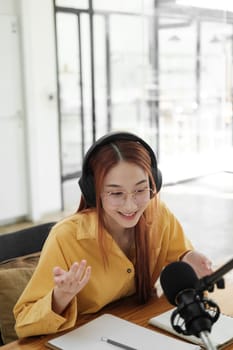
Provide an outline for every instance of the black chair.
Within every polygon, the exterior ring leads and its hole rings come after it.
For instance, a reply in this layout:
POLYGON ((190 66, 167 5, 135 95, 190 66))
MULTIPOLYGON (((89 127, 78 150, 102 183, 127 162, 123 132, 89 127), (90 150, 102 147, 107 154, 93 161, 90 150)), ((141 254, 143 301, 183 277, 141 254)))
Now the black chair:
POLYGON ((50 230, 55 223, 56 222, 48 222, 50 223, 45 223, 38 225, 30 227, 14 232, 4 234, 0 234, 0 262, 13 258, 30 254, 35 253, 41 251, 43 245, 47 237, 50 230))
MULTIPOLYGON (((51 229, 55 222, 48 222, 50 223, 45 223, 23 229, 17 231, 4 234, 0 234, 0 263, 6 260, 23 256, 35 253, 40 252, 47 237, 51 229)), ((1 337, 1 331, 0 333, 0 346, 4 345, 3 341, 1 337)))

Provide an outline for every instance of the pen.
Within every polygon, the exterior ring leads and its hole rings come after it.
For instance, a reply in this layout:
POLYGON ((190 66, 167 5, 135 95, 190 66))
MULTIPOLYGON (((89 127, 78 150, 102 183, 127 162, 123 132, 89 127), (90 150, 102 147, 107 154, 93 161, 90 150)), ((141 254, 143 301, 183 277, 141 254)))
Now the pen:
POLYGON ((137 350, 137 349, 122 343, 120 343, 111 339, 105 337, 101 337, 101 340, 106 342, 112 345, 114 345, 125 350, 137 350))

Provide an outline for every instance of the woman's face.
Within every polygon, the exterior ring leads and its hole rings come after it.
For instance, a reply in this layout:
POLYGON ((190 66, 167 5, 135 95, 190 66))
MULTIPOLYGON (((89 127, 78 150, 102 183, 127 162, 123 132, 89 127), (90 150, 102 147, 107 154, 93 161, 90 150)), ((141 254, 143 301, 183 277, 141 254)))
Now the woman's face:
POLYGON ((130 228, 135 226, 148 204, 150 199, 149 182, 148 174, 140 167, 132 163, 121 161, 109 171, 104 180, 101 198, 102 200, 102 204, 105 216, 105 221, 107 219, 108 227, 121 228, 130 228))

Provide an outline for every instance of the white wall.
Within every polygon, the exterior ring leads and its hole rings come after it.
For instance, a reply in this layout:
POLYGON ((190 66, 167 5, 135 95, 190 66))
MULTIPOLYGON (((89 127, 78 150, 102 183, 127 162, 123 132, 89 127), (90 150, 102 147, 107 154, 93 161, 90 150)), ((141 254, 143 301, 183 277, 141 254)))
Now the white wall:
POLYGON ((19 34, 18 17, 14 14, 4 13, 3 15, 0 11, 0 105, 0 162, 1 166, 0 177, 0 224, 7 223, 8 220, 24 218, 28 213, 28 194, 25 146, 25 121, 23 109, 21 63, 19 44, 19 34))
POLYGON ((0 13, 6 15, 15 15, 16 13, 15 4, 15 0, 0 0, 0 13))
POLYGON ((35 221, 39 219, 45 214, 60 210, 61 206, 60 181, 59 148, 57 99, 56 76, 55 42, 53 10, 52 0, 21 0, 19 11, 21 22, 24 81, 25 103, 25 109, 27 124, 27 142, 30 195, 29 201, 30 205, 30 218, 35 221), (48 96, 53 95, 52 101, 48 96))
POLYGON ((52 0, 0 0, 0 14, 17 15, 19 19, 19 26, 21 42, 22 66, 22 70, 23 84, 22 89, 24 97, 24 115, 25 125, 27 164, 28 194, 28 218, 33 221, 37 221, 47 214, 56 212, 61 209, 60 171, 58 122, 57 99, 55 43, 53 4, 52 0), (48 96, 53 95, 52 101, 48 96))

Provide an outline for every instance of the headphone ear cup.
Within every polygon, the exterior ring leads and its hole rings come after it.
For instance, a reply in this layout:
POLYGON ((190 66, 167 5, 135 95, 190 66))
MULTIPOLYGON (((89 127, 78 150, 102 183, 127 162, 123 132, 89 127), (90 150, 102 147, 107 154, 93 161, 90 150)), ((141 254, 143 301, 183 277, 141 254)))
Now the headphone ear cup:
POLYGON ((79 185, 83 196, 88 206, 93 207, 97 206, 96 205, 96 196, 95 192, 94 179, 92 175, 90 174, 86 175, 85 176, 85 180, 82 175, 79 180, 79 185))
POLYGON ((153 167, 152 168, 152 174, 155 182, 157 194, 159 192, 162 186, 162 174, 160 170, 156 167, 157 168, 153 167))
POLYGON ((162 174, 159 168, 157 168, 156 177, 156 187, 157 193, 159 192, 162 186, 162 174))

